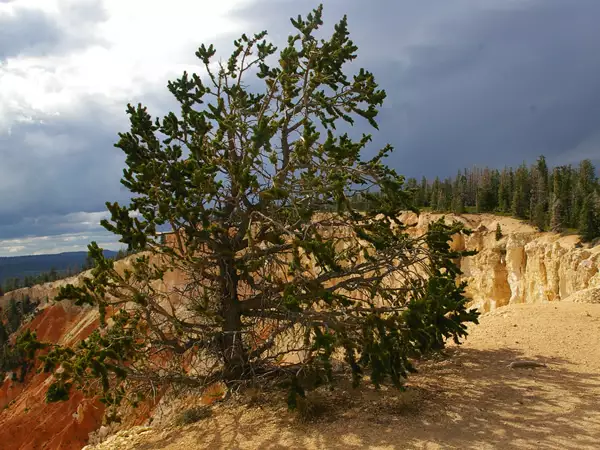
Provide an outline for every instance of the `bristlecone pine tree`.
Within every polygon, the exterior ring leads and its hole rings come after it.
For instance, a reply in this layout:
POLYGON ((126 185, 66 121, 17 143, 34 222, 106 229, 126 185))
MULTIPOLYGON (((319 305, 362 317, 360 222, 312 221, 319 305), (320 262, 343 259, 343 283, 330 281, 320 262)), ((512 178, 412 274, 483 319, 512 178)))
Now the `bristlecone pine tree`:
POLYGON ((63 288, 57 298, 98 306, 102 319, 100 329, 74 348, 54 347, 43 358, 45 371, 55 371, 55 380, 47 395, 49 401, 65 399, 73 388, 101 390, 103 401, 111 407, 160 386, 179 384, 201 388, 219 380, 231 385, 288 381, 290 406, 311 387, 333 380, 332 360, 345 361, 357 383, 364 373, 377 385, 389 381, 399 386, 413 369, 410 359, 466 335, 466 323, 477 321, 477 312, 467 309, 463 283, 456 282, 460 271, 453 261, 464 253, 452 251, 449 245, 453 233, 467 233, 460 224, 433 223, 426 234, 417 236, 398 220, 401 211, 412 208, 401 177, 382 162, 393 149, 387 145, 370 160, 361 158, 372 137, 366 134, 357 140, 336 130, 361 118, 377 129, 375 118, 386 94, 364 68, 349 77, 347 64, 356 58, 357 48, 350 39, 345 16, 326 41, 314 36, 323 23, 321 6, 304 18, 291 19, 295 31, 279 54, 263 32, 235 40, 235 50, 227 61, 217 63, 213 46, 201 46, 196 54, 206 69, 205 76, 185 74, 167 86, 182 108, 154 121, 144 106, 127 106, 132 128, 116 144, 127 156, 122 182, 133 194, 130 206, 107 203, 112 218, 102 224, 132 250, 140 250, 126 270, 117 270, 94 242, 89 247, 95 262, 91 277, 83 285, 63 288), (186 282, 175 287, 160 281, 173 270, 186 282), (370 209, 356 212, 352 199, 361 193, 370 209), (165 225, 174 232, 166 242, 156 236, 165 225))

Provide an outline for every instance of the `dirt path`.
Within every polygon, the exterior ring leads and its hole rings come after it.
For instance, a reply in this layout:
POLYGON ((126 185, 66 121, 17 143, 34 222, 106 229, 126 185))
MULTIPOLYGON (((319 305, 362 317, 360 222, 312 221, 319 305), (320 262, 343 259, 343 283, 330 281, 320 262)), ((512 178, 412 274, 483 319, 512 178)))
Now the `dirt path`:
POLYGON ((403 394, 393 390, 378 392, 364 388, 358 391, 340 389, 326 399, 328 407, 318 423, 301 425, 282 407, 251 408, 238 406, 224 406, 203 422, 183 428, 159 430, 139 428, 110 439, 95 449, 189 450, 194 449, 428 449, 600 449, 600 304, 562 303, 510 306, 485 315, 464 345, 452 351, 455 355, 449 360, 421 365, 419 374, 411 378, 409 390, 403 394), (533 359, 546 363, 549 367, 533 369, 511 369, 506 366, 515 359, 533 359))

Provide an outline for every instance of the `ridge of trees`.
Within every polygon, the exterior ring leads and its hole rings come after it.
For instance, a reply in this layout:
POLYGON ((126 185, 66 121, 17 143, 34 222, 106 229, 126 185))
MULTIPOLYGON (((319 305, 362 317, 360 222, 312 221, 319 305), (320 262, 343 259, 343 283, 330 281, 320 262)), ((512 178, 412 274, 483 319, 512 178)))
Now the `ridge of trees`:
MULTIPOLYGON (((6 279, 0 287, 0 297, 5 293, 22 288, 27 288, 46 283, 68 278, 74 276, 91 269, 94 267, 94 260, 88 255, 84 263, 77 267, 77 266, 63 270, 59 270, 52 268, 48 271, 43 272, 36 275, 27 275, 23 277, 11 277, 6 279)), ((109 259, 116 261, 123 259, 135 253, 126 249, 120 249, 115 256, 109 259)))
POLYGON ((590 160, 584 160, 576 167, 564 165, 549 169, 544 156, 540 156, 534 164, 527 166, 525 162, 516 168, 506 167, 501 170, 488 168, 476 168, 460 170, 455 177, 427 179, 423 176, 419 182, 416 178, 407 178, 407 185, 414 194, 415 206, 422 208, 429 208, 435 212, 449 212, 460 214, 467 212, 504 214, 528 221, 542 231, 562 232, 568 230, 577 231, 585 242, 600 237, 600 188, 595 168, 590 160))

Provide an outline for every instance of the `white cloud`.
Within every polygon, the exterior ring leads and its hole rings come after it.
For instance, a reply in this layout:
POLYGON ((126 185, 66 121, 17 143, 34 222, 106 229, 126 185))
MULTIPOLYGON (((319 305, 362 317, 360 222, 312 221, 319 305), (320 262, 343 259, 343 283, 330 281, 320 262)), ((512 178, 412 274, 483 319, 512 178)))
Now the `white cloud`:
POLYGON ((100 247, 110 250, 118 250, 124 247, 124 244, 118 242, 116 237, 106 232, 98 231, 94 233, 75 233, 66 235, 44 236, 4 240, 0 240, 0 257, 11 256, 51 254, 66 252, 87 251, 87 245, 92 241, 96 241, 100 247))
POLYGON ((200 71, 194 53, 200 44, 221 40, 227 34, 238 35, 243 27, 239 19, 234 19, 232 11, 255 0, 200 1, 192 0, 171 0, 167 2, 140 0, 14 0, 0 3, 0 199, 0 255, 14 255, 81 250, 92 240, 106 244, 106 248, 119 249, 117 239, 97 225, 107 212, 67 214, 82 209, 99 211, 105 200, 124 200, 118 182, 123 162, 121 155, 111 146, 126 123, 125 106, 128 102, 147 104, 155 116, 164 113, 154 102, 163 102, 167 81, 180 75, 184 70, 200 71))
POLYGON ((0 224, 0 236, 5 237, 4 241, 0 240, 0 244, 7 245, 13 245, 22 244, 21 240, 24 239, 29 243, 33 239, 40 241, 51 239, 52 236, 62 236, 63 243, 70 236, 77 235, 79 240, 87 237, 80 233, 99 234, 106 233, 105 229, 100 225, 100 220, 111 217, 108 211, 101 211, 88 213, 84 212, 72 213, 64 215, 44 215, 22 218, 17 224, 0 224))
POLYGON ((68 113, 89 96, 108 98, 123 115, 124 103, 156 87, 164 89, 166 82, 185 68, 194 69, 194 51, 200 43, 212 41, 223 34, 236 31, 241 26, 228 16, 233 9, 251 0, 210 1, 174 0, 167 2, 152 2, 141 0, 103 0, 100 4, 87 0, 16 0, 9 3, 0 3, 0 15, 15 15, 17 11, 26 9, 44 12, 55 24, 61 32, 68 33, 70 42, 79 39, 88 45, 74 46, 71 51, 36 55, 21 54, 0 62, 0 133, 9 131, 14 122, 47 120, 53 116, 68 113), (85 12, 86 6, 92 12, 85 12))

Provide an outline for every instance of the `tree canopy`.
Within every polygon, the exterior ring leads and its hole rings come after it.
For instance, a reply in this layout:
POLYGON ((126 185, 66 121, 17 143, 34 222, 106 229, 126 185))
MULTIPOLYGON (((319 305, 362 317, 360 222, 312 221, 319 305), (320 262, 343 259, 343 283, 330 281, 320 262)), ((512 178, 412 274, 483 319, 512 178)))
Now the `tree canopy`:
POLYGON ((477 312, 468 309, 463 284, 456 282, 460 271, 453 261, 464 254, 449 248, 452 234, 469 232, 459 224, 435 223, 421 236, 399 220, 400 212, 414 208, 403 178, 383 162, 393 149, 388 145, 368 159, 363 158, 372 136, 364 134, 356 139, 341 130, 361 119, 377 130, 377 114, 386 96, 370 71, 361 68, 349 75, 358 50, 349 37, 347 17, 340 19, 329 38, 321 38, 322 6, 305 16, 292 19, 293 33, 280 51, 267 38, 267 32, 241 36, 228 60, 215 60, 216 48, 202 45, 196 53, 205 70, 200 74, 185 74, 167 85, 181 109, 154 119, 143 105, 127 105, 131 128, 115 144, 127 157, 122 182, 132 193, 131 204, 106 203, 112 217, 102 223, 133 251, 142 250, 123 271, 105 257, 94 242, 89 247, 95 262, 91 277, 81 285, 64 287, 57 298, 98 306, 102 316, 101 328, 74 348, 53 347, 43 358, 47 372, 61 366, 48 394, 49 401, 65 399, 71 389, 100 387, 107 405, 115 405, 159 385, 179 384, 201 387, 220 380, 232 385, 286 380, 290 389, 290 407, 312 386, 333 381, 332 360, 344 361, 357 381, 367 373, 376 386, 388 380, 400 387, 413 367, 410 359, 466 335, 466 323, 477 321, 477 312), (368 200, 369 208, 359 212, 352 201, 359 196, 368 200), (175 285, 166 281, 173 271, 184 281, 175 285), (167 240, 157 234, 166 227, 172 231, 167 240))

